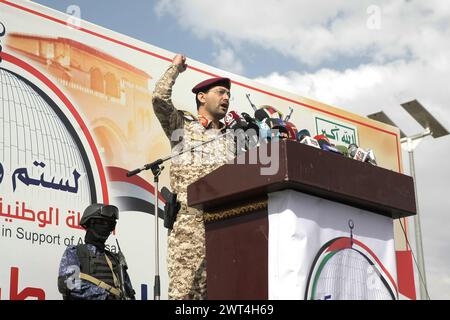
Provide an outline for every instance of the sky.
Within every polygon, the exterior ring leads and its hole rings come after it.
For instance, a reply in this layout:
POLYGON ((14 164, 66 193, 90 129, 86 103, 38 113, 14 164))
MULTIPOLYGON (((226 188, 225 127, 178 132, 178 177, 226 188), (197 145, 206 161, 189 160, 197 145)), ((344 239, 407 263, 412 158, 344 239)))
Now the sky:
MULTIPOLYGON (((382 110, 409 136, 425 130, 400 107, 401 103, 416 99, 450 131, 450 118, 450 7, 447 0, 370 0, 333 0, 229 0, 220 2, 204 0, 37 0, 33 1, 72 15, 76 9, 82 19, 176 53, 181 53, 194 60, 253 79, 257 81, 365 116, 382 110)), ((416 178, 428 290, 431 299, 450 299, 450 162, 450 135, 435 139, 427 136, 414 151, 416 178)), ((403 151, 404 173, 409 173, 408 153, 403 151)), ((412 248, 415 253, 412 218, 410 235, 412 248)))

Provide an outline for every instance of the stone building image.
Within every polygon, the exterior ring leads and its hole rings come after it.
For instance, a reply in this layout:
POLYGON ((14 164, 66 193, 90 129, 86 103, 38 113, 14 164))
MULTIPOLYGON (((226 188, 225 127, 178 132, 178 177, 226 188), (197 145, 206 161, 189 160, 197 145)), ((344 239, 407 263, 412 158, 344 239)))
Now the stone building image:
POLYGON ((135 154, 144 161, 148 160, 146 155, 141 153, 151 148, 150 144, 159 144, 159 138, 149 142, 149 137, 160 130, 151 106, 151 92, 149 88, 149 82, 152 78, 149 74, 111 55, 72 39, 57 37, 47 37, 36 35, 9 33, 7 39, 6 44, 8 48, 36 62, 47 70, 47 74, 52 76, 76 106, 91 129, 99 147, 106 165, 112 165, 126 168, 129 157, 135 154))

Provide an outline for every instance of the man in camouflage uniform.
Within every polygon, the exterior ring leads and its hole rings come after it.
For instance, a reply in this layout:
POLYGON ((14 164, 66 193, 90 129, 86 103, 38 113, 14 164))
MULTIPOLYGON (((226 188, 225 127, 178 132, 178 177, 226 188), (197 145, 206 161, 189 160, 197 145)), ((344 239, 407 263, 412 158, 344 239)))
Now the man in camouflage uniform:
MULTIPOLYGON (((234 141, 232 135, 225 135, 213 142, 205 144, 192 152, 188 152, 172 159, 170 174, 171 187, 173 192, 178 194, 178 199, 182 204, 172 230, 169 231, 168 248, 169 299, 206 299, 205 231, 202 211, 187 206, 187 186, 221 166, 233 158, 235 153, 234 141)), ((215 78, 206 80, 195 86, 192 90, 196 98, 198 115, 195 116, 185 111, 177 110, 171 101, 172 88, 178 75, 186 70, 186 58, 179 54, 174 57, 173 62, 156 85, 153 95, 153 105, 154 111, 170 141, 173 152, 185 150, 223 134, 224 124, 219 121, 224 117, 228 109, 230 98, 230 80, 226 78, 215 78)))

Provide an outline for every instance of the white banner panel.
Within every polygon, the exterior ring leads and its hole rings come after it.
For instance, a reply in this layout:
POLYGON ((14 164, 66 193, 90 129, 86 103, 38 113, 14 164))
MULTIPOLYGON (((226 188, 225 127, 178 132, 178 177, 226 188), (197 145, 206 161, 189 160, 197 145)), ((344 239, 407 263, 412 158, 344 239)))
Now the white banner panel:
POLYGON ((315 300, 342 299, 397 299, 397 281, 393 229, 393 223, 390 218, 349 206, 291 190, 270 193, 268 206, 269 214, 269 299, 311 299, 315 300))

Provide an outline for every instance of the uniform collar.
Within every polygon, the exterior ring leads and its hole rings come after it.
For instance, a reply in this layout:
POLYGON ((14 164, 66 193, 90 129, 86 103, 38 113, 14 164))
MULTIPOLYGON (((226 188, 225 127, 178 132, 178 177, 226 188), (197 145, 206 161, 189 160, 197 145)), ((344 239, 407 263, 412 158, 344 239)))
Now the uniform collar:
MULTIPOLYGON (((197 117, 197 119, 202 125, 205 129, 211 129, 212 127, 212 120, 211 120, 206 117, 202 115, 198 114, 197 117)), ((223 123, 219 121, 219 129, 223 129, 225 127, 224 123, 223 123)))

